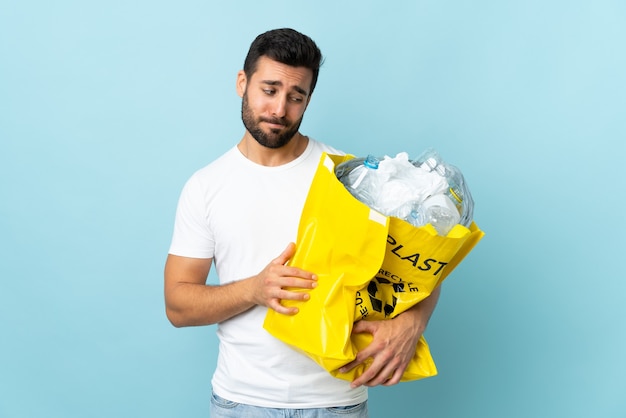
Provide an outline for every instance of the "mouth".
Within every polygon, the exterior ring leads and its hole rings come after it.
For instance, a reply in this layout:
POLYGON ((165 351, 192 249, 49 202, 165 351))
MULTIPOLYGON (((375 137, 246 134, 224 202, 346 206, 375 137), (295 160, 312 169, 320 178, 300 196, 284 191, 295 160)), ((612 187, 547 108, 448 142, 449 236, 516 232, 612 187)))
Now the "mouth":
POLYGON ((275 119, 262 119, 261 121, 265 123, 272 129, 281 129, 285 127, 286 123, 279 121, 281 120, 275 119))

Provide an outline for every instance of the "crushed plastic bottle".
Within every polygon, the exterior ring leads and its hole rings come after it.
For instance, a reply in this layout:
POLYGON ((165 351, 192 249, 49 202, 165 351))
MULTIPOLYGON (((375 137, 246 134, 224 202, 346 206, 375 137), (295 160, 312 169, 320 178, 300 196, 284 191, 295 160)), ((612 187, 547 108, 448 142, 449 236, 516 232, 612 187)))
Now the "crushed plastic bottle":
POLYGON ((439 235, 445 236, 453 227, 459 223, 461 217, 454 202, 445 194, 436 194, 426 199, 419 208, 420 217, 423 224, 430 223, 437 231, 439 235))
POLYGON ((470 225, 473 218, 473 201, 461 172, 455 166, 445 163, 436 151, 429 149, 416 160, 410 161, 407 153, 399 153, 394 159, 387 156, 381 159, 370 155, 366 158, 355 158, 338 165, 335 170, 336 176, 353 196, 370 207, 385 215, 399 218, 417 227, 430 223, 440 235, 445 235, 457 224, 470 225))
POLYGON ((415 166, 438 174, 445 178, 448 183, 448 187, 445 193, 455 205, 461 217, 459 223, 467 227, 469 227, 473 219, 474 202, 463 175, 459 169, 455 166, 444 162, 440 155, 432 148, 425 151, 418 159, 413 162, 415 166))
POLYGON ((376 197, 382 186, 382 182, 378 175, 377 171, 379 167, 380 159, 372 155, 368 155, 367 158, 355 158, 341 164, 336 167, 336 176, 354 197, 371 207, 376 207, 376 197))

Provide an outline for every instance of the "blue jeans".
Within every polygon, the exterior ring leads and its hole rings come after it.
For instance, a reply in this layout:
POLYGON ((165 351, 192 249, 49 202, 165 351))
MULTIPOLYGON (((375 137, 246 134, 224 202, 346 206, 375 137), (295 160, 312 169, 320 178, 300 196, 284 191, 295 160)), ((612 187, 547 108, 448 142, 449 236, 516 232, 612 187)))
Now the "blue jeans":
POLYGON ((367 406, 367 402, 350 406, 321 408, 301 409, 292 409, 270 408, 260 407, 237 403, 224 399, 213 393, 211 397, 210 417, 213 418, 316 418, 369 418, 367 406))

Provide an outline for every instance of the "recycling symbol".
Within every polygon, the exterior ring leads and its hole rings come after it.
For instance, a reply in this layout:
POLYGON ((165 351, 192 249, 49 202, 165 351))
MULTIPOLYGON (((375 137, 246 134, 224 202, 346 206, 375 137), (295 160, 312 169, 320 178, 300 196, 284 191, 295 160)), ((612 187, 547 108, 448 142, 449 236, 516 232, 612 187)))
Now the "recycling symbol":
POLYGON ((392 283, 386 279, 377 277, 376 280, 370 281, 367 288, 373 310, 377 312, 384 312, 385 317, 387 317, 393 313, 397 302, 397 299, 395 295, 392 296, 391 304, 384 302, 380 299, 376 297, 379 292, 378 286, 377 282, 384 285, 391 284, 395 292, 404 292, 404 283, 392 283))

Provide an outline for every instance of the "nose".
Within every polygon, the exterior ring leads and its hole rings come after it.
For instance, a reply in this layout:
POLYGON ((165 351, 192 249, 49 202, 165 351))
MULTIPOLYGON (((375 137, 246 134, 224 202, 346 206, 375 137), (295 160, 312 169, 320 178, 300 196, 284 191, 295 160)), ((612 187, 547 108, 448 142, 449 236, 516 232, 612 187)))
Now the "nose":
POLYGON ((273 103, 272 114, 275 117, 282 118, 286 115, 286 111, 287 97, 283 96, 277 95, 273 103))

